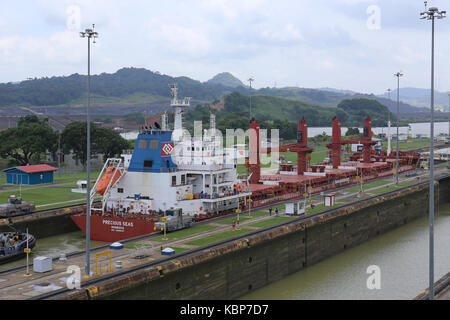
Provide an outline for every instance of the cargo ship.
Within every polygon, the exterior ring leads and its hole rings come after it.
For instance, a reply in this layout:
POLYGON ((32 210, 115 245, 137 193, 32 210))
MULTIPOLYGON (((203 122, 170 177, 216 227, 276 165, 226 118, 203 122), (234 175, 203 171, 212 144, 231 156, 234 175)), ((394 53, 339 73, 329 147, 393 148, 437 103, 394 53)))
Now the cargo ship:
MULTIPOLYGON (((139 134, 132 154, 116 159, 107 160, 93 188, 91 195, 91 203, 98 192, 102 197, 100 208, 92 208, 90 220, 92 240, 112 242, 155 232, 155 223, 162 219, 167 210, 181 209, 183 214, 192 216, 192 220, 199 220, 232 212, 245 203, 245 199, 250 197, 247 186, 238 178, 236 164, 227 150, 220 149, 222 142, 213 134, 201 139, 183 139, 182 114, 190 104, 189 98, 178 99, 178 89, 176 85, 171 85, 172 95, 171 107, 175 110, 174 130, 168 130, 167 115, 163 114, 161 124, 155 123, 152 128, 142 128, 139 134)), ((86 213, 70 217, 84 233, 86 226, 86 213)), ((211 114, 210 132, 214 132, 215 118, 211 114)))
MULTIPOLYGON (((177 85, 171 85, 172 96, 171 105, 175 112, 173 130, 169 130, 167 113, 162 115, 161 124, 155 123, 151 128, 143 127, 139 134, 132 154, 107 160, 91 192, 91 203, 99 193, 102 197, 101 204, 90 211, 91 240, 113 242, 156 232, 155 223, 165 219, 165 212, 180 210, 194 221, 199 221, 222 215, 233 214, 237 209, 244 210, 274 204, 293 199, 300 199, 318 193, 383 177, 391 176, 395 173, 396 152, 387 153, 373 147, 378 143, 372 139, 371 121, 369 117, 364 121, 364 131, 361 137, 342 141, 340 119, 334 118, 332 124, 332 143, 328 145, 330 162, 322 165, 310 165, 310 154, 314 150, 308 146, 307 120, 302 118, 298 125, 297 139, 295 143, 280 146, 272 142, 270 147, 262 147, 259 124, 253 118, 250 123, 248 151, 243 148, 222 148, 222 135, 217 134, 214 114, 210 115, 210 129, 201 134, 186 138, 182 117, 185 108, 189 107, 189 98, 179 99, 177 85), (276 173, 264 174, 261 170, 261 154, 272 154, 278 152, 297 152, 297 165, 282 160, 277 163, 276 173), (351 144, 360 145, 360 151, 352 154, 347 162, 341 162, 342 146, 351 144), (243 158, 248 169, 248 178, 238 179, 237 165, 243 158)), ((399 152, 399 173, 416 169, 421 155, 413 152, 399 152)), ((70 217, 84 233, 86 226, 86 212, 70 217)))

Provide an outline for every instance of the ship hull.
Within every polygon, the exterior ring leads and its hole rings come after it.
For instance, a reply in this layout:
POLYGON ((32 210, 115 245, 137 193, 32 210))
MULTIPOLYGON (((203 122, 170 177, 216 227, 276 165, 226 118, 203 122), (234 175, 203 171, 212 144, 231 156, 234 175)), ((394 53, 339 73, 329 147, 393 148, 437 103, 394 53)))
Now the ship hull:
MULTIPOLYGON (((132 238, 149 234, 156 232, 154 229, 154 221, 150 219, 113 217, 93 215, 90 218, 90 239, 95 241, 108 242, 114 242, 132 238)), ((71 218, 78 227, 86 234, 86 214, 72 215, 71 218)))

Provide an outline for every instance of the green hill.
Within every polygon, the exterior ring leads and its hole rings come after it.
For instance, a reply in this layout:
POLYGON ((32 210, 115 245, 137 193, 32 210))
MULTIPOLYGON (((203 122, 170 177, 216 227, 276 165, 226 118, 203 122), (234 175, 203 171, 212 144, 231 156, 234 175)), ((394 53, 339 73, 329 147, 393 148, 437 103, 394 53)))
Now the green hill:
MULTIPOLYGON (((205 83, 185 77, 173 77, 141 68, 123 68, 112 74, 104 73, 92 76, 91 83, 92 101, 93 105, 119 105, 146 104, 150 102, 168 100, 170 96, 168 85, 174 83, 178 84, 180 96, 188 96, 199 102, 221 99, 234 91, 243 96, 255 95, 255 100, 259 96, 283 98, 295 102, 291 103, 283 101, 282 119, 289 119, 292 112, 297 112, 297 106, 313 105, 328 108, 336 108, 342 100, 360 98, 375 100, 390 107, 391 113, 396 108, 396 104, 384 98, 372 95, 352 94, 344 92, 293 87, 250 89, 229 73, 221 73, 205 83)), ((87 77, 79 74, 62 77, 37 78, 16 83, 6 83, 0 84, 0 107, 11 106, 69 106, 85 105, 86 99, 87 77)), ((401 103, 400 110, 401 116, 418 117, 429 114, 429 110, 417 108, 401 103)), ((261 103, 261 116, 270 116, 271 106, 276 100, 269 102, 266 97, 261 103)), ((302 112, 309 112, 305 108, 302 112)))
POLYGON ((225 73, 220 73, 215 76, 211 79, 206 82, 206 83, 211 84, 219 84, 228 87, 235 88, 240 86, 244 87, 245 85, 238 79, 231 74, 227 72, 223 72, 225 73))
MULTIPOLYGON (((340 119, 343 126, 354 127, 362 127, 364 119, 369 115, 372 119, 373 125, 378 126, 387 125, 388 115, 389 113, 387 108, 374 100, 368 99, 363 99, 345 100, 336 108, 327 108, 298 101, 276 97, 258 95, 252 97, 252 115, 260 124, 262 128, 268 129, 275 128, 280 129, 280 136, 285 139, 293 139, 296 135, 296 129, 298 121, 303 117, 305 117, 310 127, 327 127, 331 126, 332 119, 336 116, 340 119)), ((193 110, 186 113, 185 118, 185 124, 188 129, 192 130, 194 120, 203 122, 203 127, 208 128, 210 113, 214 113, 216 117, 217 128, 223 132, 227 129, 243 128, 248 128, 250 117, 249 109, 250 107, 250 98, 239 93, 235 92, 225 96, 222 108, 217 109, 218 103, 215 105, 198 106, 193 110)), ((391 113, 391 120, 395 118, 391 113)))
MULTIPOLYGON (((233 90, 220 84, 208 84, 185 77, 172 77, 144 69, 134 68, 123 68, 112 74, 101 73, 103 74, 91 76, 91 92, 95 98, 95 103, 101 104, 103 102, 108 103, 112 101, 126 103, 130 97, 139 103, 148 102, 147 97, 170 97, 169 84, 177 83, 181 94, 202 101, 211 101, 233 90)), ((56 77, 35 79, 14 83, 0 84, 0 106, 47 106, 84 104, 83 100, 86 95, 87 81, 87 76, 76 74, 65 77, 56 77)))
MULTIPOLYGON (((365 118, 370 115, 372 122, 372 126, 386 126, 389 115, 389 111, 387 107, 375 100, 359 98, 357 99, 352 99, 344 100, 338 105, 338 109, 341 109, 347 113, 348 117, 344 118, 343 115, 339 117, 342 123, 346 123, 350 126, 361 126, 365 118)), ((390 118, 395 121, 396 117, 391 113, 390 118)))

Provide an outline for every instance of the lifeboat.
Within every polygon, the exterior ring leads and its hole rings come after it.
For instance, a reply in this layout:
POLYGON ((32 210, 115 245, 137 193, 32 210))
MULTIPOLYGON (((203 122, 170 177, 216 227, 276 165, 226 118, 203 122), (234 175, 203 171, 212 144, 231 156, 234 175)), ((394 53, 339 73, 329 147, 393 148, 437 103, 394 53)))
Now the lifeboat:
POLYGON ((114 171, 117 169, 114 167, 108 167, 105 173, 98 183, 96 189, 97 192, 102 195, 104 194, 112 178, 112 181, 111 186, 113 186, 120 177, 122 175, 118 169, 116 173, 114 176, 114 171))

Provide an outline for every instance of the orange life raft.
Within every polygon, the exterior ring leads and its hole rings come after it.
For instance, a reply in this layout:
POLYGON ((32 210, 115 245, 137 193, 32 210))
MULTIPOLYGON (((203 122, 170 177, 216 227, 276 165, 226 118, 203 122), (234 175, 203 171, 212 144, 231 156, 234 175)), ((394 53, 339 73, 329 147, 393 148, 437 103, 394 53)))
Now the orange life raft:
POLYGON ((114 171, 117 169, 114 167, 108 167, 105 173, 98 183, 96 189, 98 193, 102 195, 105 193, 106 189, 108 186, 111 179, 114 179, 113 180, 111 184, 112 187, 114 185, 121 175, 120 171, 118 169, 115 175, 114 174, 114 171), (113 174, 114 175, 114 178, 113 178, 113 174))

